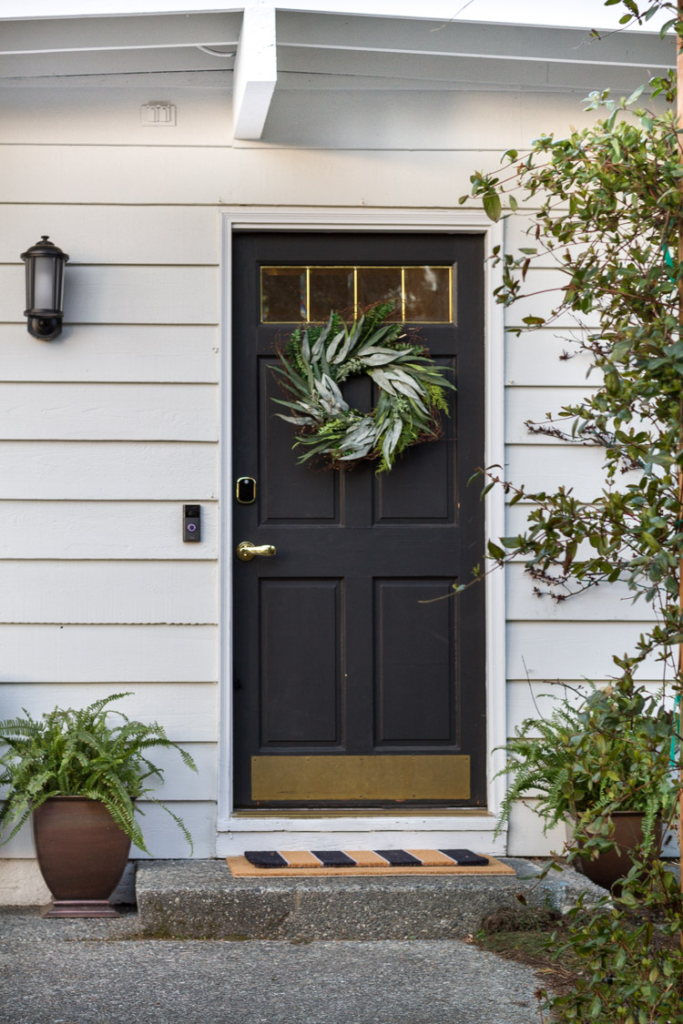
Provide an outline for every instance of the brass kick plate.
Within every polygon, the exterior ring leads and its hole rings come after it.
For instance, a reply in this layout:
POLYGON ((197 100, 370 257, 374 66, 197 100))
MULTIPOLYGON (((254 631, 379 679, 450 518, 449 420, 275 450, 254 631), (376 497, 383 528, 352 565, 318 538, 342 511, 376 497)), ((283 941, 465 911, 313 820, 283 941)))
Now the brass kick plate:
POLYGON ((470 757, 466 755, 451 755, 289 756, 271 756, 252 757, 252 801, 343 801, 466 800, 470 798, 470 757))

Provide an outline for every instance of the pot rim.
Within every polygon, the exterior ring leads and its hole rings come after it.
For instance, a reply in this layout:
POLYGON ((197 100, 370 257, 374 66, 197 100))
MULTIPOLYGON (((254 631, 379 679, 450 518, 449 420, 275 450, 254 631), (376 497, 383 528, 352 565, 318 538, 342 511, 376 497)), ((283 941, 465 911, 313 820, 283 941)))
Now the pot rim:
MULTIPOLYGON (((106 807, 105 802, 99 798, 95 798, 83 795, 66 795, 56 794, 50 796, 39 805, 32 808, 34 812, 38 810, 47 803, 51 801, 58 801, 89 802, 101 804, 106 807)), ((136 797, 130 797, 131 800, 134 804, 139 799, 136 797)))

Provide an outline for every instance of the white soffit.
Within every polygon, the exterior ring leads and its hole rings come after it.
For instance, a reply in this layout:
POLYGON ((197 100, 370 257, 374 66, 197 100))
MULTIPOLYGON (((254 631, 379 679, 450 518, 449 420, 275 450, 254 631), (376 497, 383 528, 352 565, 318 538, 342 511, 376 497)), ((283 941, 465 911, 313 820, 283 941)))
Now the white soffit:
POLYGON ((193 75, 198 84, 228 89, 232 75, 235 138, 249 141, 261 138, 280 70, 283 88, 323 88, 364 81, 364 88, 402 87, 412 80, 418 88, 487 89, 511 88, 540 91, 584 91, 605 86, 626 95, 651 74, 659 73, 675 63, 674 39, 662 41, 650 22, 648 31, 604 31, 617 20, 622 7, 605 8, 602 0, 574 0, 570 15, 555 12, 547 0, 444 0, 246 0, 242 5, 219 9, 207 0, 37 0, 0 0, 0 81, 7 85, 40 82, 125 84, 140 75, 193 75), (597 40, 586 29, 592 25, 603 31, 597 40))
POLYGON ((570 64, 615 65, 655 70, 670 67, 675 61, 674 40, 662 40, 658 35, 609 33, 598 40, 582 29, 558 29, 539 26, 522 26, 451 21, 434 27, 431 22, 416 18, 344 17, 321 14, 279 11, 277 41, 279 47, 297 50, 346 50, 350 55, 366 52, 401 55, 406 54, 430 57, 454 57, 570 64))

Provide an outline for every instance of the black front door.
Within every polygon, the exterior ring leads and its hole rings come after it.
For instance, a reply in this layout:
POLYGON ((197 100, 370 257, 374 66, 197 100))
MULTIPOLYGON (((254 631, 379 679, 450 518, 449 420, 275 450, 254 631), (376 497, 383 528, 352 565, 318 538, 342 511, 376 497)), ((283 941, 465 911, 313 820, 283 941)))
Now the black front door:
MULTIPOLYGON (((240 542, 275 546, 277 555, 244 562, 234 557, 234 709, 235 805, 241 807, 482 806, 485 802, 485 678, 484 583, 454 598, 453 582, 466 579, 484 554, 484 526, 480 484, 466 485, 484 457, 483 236, 448 234, 261 233, 236 235, 233 268, 234 322, 233 344, 234 516, 233 553, 240 542), (436 362, 450 369, 457 388, 441 439, 408 449, 390 472, 377 476, 368 462, 342 472, 297 464, 293 427, 276 417, 272 397, 281 396, 271 368, 277 360, 276 347, 299 322, 326 319, 331 308, 361 307, 391 295, 408 323, 412 318, 436 362), (241 476, 256 480, 256 501, 238 502, 234 484, 241 476)), ((345 397, 361 410, 373 408, 371 380, 356 377, 345 384, 345 397)))

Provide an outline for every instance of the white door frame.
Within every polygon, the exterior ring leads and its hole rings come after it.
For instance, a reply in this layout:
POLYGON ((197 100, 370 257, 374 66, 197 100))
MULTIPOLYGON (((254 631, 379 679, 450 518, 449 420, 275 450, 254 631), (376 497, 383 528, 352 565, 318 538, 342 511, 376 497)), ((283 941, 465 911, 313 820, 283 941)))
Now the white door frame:
MULTIPOLYGON (((493 779, 503 763, 502 753, 492 751, 506 742, 505 629, 505 582, 502 570, 487 578, 486 595, 487 779, 487 809, 451 812, 376 814, 362 812, 308 812, 300 817, 270 812, 233 811, 232 723, 232 622, 231 595, 233 470, 231 417, 232 319, 231 273, 233 232, 240 230, 308 231, 394 231, 483 233, 485 237, 485 465, 504 464, 504 312, 493 298, 493 290, 500 282, 500 274, 489 262, 494 246, 503 246, 503 224, 494 224, 479 210, 380 209, 362 208, 232 207, 224 211, 222 221, 221 284, 221 357, 220 526, 219 564, 220 586, 219 760, 217 824, 217 856, 241 853, 258 839, 260 848, 342 848, 361 843, 365 847, 374 846, 380 834, 384 848, 404 844, 441 845, 457 836, 459 844, 504 854, 506 838, 504 833, 494 841, 493 830, 505 790, 505 778, 493 779)), ((496 540, 506 532, 503 488, 492 488, 484 500, 486 540, 496 540)))

